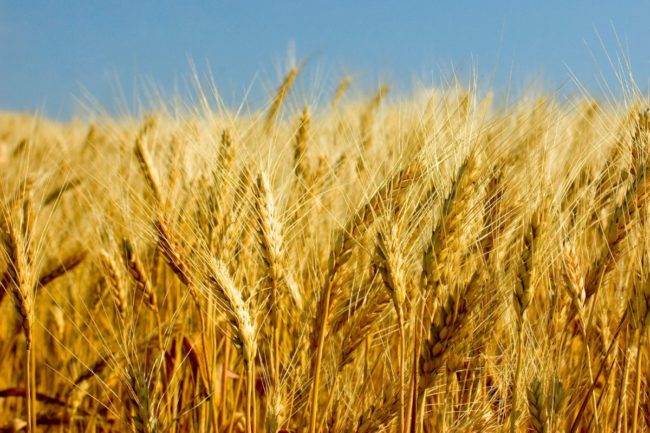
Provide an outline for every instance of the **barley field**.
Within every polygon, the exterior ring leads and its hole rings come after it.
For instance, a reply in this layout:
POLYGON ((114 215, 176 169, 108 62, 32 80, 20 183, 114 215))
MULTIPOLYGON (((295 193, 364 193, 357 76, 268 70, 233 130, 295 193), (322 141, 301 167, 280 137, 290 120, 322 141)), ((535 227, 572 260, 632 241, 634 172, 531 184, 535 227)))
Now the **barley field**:
POLYGON ((648 345, 650 318, 650 245, 647 203, 650 197, 650 113, 643 97, 636 93, 617 102, 578 97, 566 99, 530 94, 507 104, 474 88, 452 85, 395 98, 384 85, 371 94, 350 93, 355 83, 346 77, 330 90, 328 103, 303 106, 293 89, 299 69, 291 69, 262 109, 236 112, 213 103, 208 90, 194 107, 163 105, 142 115, 105 116, 62 123, 23 114, 0 115, 0 432, 308 432, 650 432, 650 365, 648 345))

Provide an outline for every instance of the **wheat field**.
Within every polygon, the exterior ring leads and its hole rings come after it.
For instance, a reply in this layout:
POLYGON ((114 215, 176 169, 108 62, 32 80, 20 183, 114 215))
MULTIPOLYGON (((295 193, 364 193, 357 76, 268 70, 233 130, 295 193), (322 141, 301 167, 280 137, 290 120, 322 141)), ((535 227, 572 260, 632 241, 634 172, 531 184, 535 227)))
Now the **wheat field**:
POLYGON ((393 99, 384 85, 373 94, 352 96, 348 77, 332 88, 328 103, 303 107, 291 93, 300 70, 291 68, 264 108, 245 113, 215 106, 208 91, 195 107, 161 106, 140 116, 98 116, 91 121, 52 122, 37 116, 5 114, 0 117, 0 318, 0 431, 9 432, 411 432, 650 432, 650 366, 648 347, 650 316, 650 251, 647 203, 650 191, 650 114, 640 93, 615 103, 582 97, 560 101, 550 96, 528 95, 506 105, 477 90, 454 85, 393 99))

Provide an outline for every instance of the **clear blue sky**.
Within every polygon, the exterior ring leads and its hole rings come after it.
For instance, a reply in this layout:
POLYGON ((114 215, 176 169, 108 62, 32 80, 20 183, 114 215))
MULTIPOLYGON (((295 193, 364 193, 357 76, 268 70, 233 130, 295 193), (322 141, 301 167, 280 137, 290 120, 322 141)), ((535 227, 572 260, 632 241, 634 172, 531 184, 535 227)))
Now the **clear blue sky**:
POLYGON ((354 73, 361 82, 375 84, 380 80, 407 89, 416 77, 427 84, 439 81, 453 66, 466 77, 474 64, 485 83, 504 88, 509 83, 523 85, 526 80, 541 75, 550 89, 560 88, 569 79, 569 68, 586 84, 597 92, 596 75, 603 73, 611 78, 612 71, 597 35, 601 36, 610 55, 629 54, 636 79, 644 89, 650 70, 650 1, 503 1, 386 1, 372 0, 326 1, 184 1, 50 0, 16 1, 0 0, 0 110, 41 110, 51 116, 65 118, 76 112, 75 97, 84 97, 84 88, 106 107, 114 107, 116 81, 122 84, 128 99, 146 78, 155 81, 166 93, 182 87, 190 71, 188 60, 191 56, 201 73, 209 68, 227 101, 242 98, 247 87, 254 82, 251 99, 260 98, 269 91, 293 43, 299 61, 307 61, 308 76, 323 92, 345 72, 354 73))

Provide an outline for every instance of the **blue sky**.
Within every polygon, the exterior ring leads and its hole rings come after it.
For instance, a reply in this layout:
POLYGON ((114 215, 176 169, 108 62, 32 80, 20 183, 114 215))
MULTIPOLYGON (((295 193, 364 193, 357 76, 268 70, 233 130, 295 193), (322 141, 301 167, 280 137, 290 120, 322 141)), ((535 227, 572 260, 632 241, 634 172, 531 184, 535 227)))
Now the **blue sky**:
POLYGON ((0 0, 0 110, 39 110, 53 117, 66 118, 79 112, 75 100, 87 100, 86 91, 109 110, 116 107, 117 82, 131 103, 136 93, 142 96, 143 83, 154 82, 167 94, 184 89, 190 69, 188 58, 192 58, 200 73, 210 71, 227 102, 241 101, 252 82, 249 101, 261 100, 272 89, 293 46, 298 60, 307 64, 302 84, 309 98, 317 99, 318 92, 329 92, 341 75, 352 72, 359 82, 369 87, 382 81, 407 90, 415 80, 431 85, 448 79, 452 64, 460 77, 467 77, 475 65, 483 85, 499 88, 523 86, 530 80, 541 77, 546 88, 576 90, 569 73, 569 69, 596 94, 601 73, 612 83, 613 71, 606 56, 629 56, 635 78, 644 90, 650 70, 649 35, 650 1, 480 1, 383 1, 375 0, 325 1, 183 1, 51 0, 16 1, 0 0))

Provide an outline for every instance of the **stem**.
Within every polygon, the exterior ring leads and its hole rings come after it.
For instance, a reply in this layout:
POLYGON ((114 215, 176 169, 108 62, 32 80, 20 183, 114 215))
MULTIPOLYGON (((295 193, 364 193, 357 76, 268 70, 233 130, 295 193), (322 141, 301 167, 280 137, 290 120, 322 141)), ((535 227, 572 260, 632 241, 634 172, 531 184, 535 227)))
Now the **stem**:
POLYGON ((291 396, 289 400, 288 416, 287 417, 286 422, 287 426, 290 426, 292 421, 292 414, 294 414, 294 396, 296 395, 297 381, 294 381, 289 395, 291 396))
POLYGON ((273 357, 273 386, 275 387, 279 386, 280 380, 280 365, 279 338, 277 322, 276 320, 273 326, 273 352, 274 350, 273 357))
POLYGON ((275 387, 279 386, 280 378, 280 363, 278 315, 278 292, 275 278, 271 278, 271 309, 270 314, 272 331, 273 347, 272 361, 273 363, 273 375, 272 379, 274 388, 275 387))
POLYGON ((329 315, 330 300, 332 283, 329 279, 325 288, 324 287, 323 300, 324 304, 318 326, 318 337, 316 351, 316 356, 312 370, 313 380, 310 399, 311 403, 311 409, 309 433, 315 433, 318 408, 318 391, 320 383, 320 365, 322 361, 324 343, 326 332, 327 319, 329 315))
POLYGON ((34 432, 36 432, 37 426, 37 422, 36 389, 36 363, 35 354, 33 350, 30 351, 31 364, 30 369, 31 367, 31 392, 30 397, 32 401, 31 405, 32 411, 32 427, 34 432))
MULTIPOLYGON (((238 380, 236 388, 234 390, 234 400, 232 403, 232 408, 238 408, 240 404, 240 398, 242 394, 243 383, 246 382, 247 388, 248 391, 248 378, 245 380, 238 380)), ((234 427, 236 411, 234 409, 231 413, 230 419, 227 431, 227 433, 232 433, 234 427)))
POLYGON ((641 345, 643 337, 643 330, 639 329, 637 332, 637 347, 636 370, 636 378, 634 400, 634 406, 632 424, 632 433, 637 433, 637 429, 638 417, 640 394, 641 376, 641 369, 642 347, 641 345))
POLYGON ((417 409, 418 417, 416 429, 414 433, 420 433, 424 431, 424 416, 426 401, 426 390, 422 390, 418 394, 417 409))
POLYGON ((154 313, 157 327, 157 334, 159 349, 161 356, 163 360, 163 366, 165 374, 167 376, 166 366, 165 359, 164 361, 166 351, 164 345, 161 317, 160 318, 160 313, 157 309, 154 313))
MULTIPOLYGON (((442 418, 441 423, 441 429, 442 433, 447 433, 447 421, 448 403, 450 399, 450 391, 451 385, 450 374, 444 366, 445 370, 444 373, 445 389, 444 393, 441 398, 442 400, 442 409, 440 417, 442 418)), ((453 411, 453 399, 451 403, 453 411)))
POLYGON ((31 349, 27 347, 26 352, 26 378, 26 407, 27 429, 29 433, 33 433, 34 431, 32 423, 32 414, 33 410, 32 403, 31 380, 32 382, 31 373, 31 349))
MULTIPOLYGON (((586 329, 586 325, 582 317, 580 315, 579 319, 579 323, 584 346, 583 356, 586 360, 589 375, 590 385, 594 384, 593 368, 591 362, 591 357, 588 339, 586 329)), ((600 426, 598 412, 598 407, 595 394, 592 394, 591 400, 592 404, 592 409, 594 416, 597 431, 600 431, 600 426)))
MULTIPOLYGON (((161 376, 161 383, 163 388, 162 392, 165 396, 165 403, 167 407, 168 415, 170 420, 174 418, 173 411, 173 404, 171 396, 168 378, 169 377, 168 372, 166 358, 166 351, 164 345, 163 333, 162 328, 162 324, 159 310, 157 308, 154 312, 157 328, 157 334, 161 366, 160 372, 161 376)), ((175 422, 171 429, 175 432, 176 428, 175 422)))
POLYGON ((223 426, 225 423, 225 419, 226 413, 225 409, 227 394, 227 373, 229 361, 230 345, 227 336, 224 345, 224 355, 222 371, 221 384, 220 404, 219 419, 219 426, 223 426))
MULTIPOLYGON (((207 390, 210 397, 210 415, 212 423, 216 431, 218 424, 217 425, 216 403, 213 397, 214 389, 214 384, 211 365, 207 357, 207 340, 205 335, 207 331, 206 322, 200 304, 195 296, 192 296, 198 313, 200 324, 200 331, 201 343, 203 348, 202 355, 206 368, 206 372, 207 390)), ((188 290, 193 293, 195 289, 189 285, 187 285, 188 290)))
POLYGON ((251 425, 252 429, 252 433, 256 433, 256 427, 257 415, 256 408, 254 391, 255 389, 255 382, 254 363, 252 368, 253 370, 252 376, 253 380, 252 381, 253 385, 251 387, 252 399, 251 403, 252 415, 252 421, 251 425))
POLYGON ((250 360, 247 364, 247 387, 246 410, 246 433, 254 433, 254 422, 252 412, 253 401, 254 379, 254 366, 250 360))
POLYGON ((398 348, 400 384, 399 391, 399 401, 398 424, 400 433, 405 433, 405 359, 405 333, 403 327, 403 322, 402 315, 398 311, 399 340, 399 344, 398 348))
POLYGON ((618 401, 616 413, 616 420, 615 433, 621 433, 621 424, 623 409, 625 404, 626 396, 627 377, 629 360, 627 354, 629 349, 624 349, 623 354, 623 370, 621 375, 621 379, 618 392, 618 401))
MULTIPOLYGON (((417 319, 417 317, 424 318, 425 306, 425 302, 421 301, 419 316, 413 317, 414 331, 413 369, 410 386, 409 407, 409 411, 408 415, 409 419, 409 423, 407 433, 418 433, 418 426, 422 425, 418 423, 419 397, 419 385, 418 381, 419 377, 419 361, 421 344, 420 342, 423 331, 422 325, 417 319)), ((413 314, 415 314, 415 309, 413 309, 413 314)))
POLYGON ((335 392, 338 381, 339 376, 337 373, 334 377, 333 382, 331 387, 332 391, 329 393, 329 397, 325 409, 325 416, 322 417, 318 427, 318 431, 322 431, 323 428, 329 414, 336 395, 336 392, 335 392))
POLYGON ((512 402, 510 417, 510 433, 515 433, 516 429, 517 413, 518 385, 521 369, 521 365, 522 357, 521 357, 523 337, 523 324, 520 324, 519 331, 518 329, 517 335, 516 364, 515 376, 513 385, 512 402))
MULTIPOLYGON (((370 336, 368 334, 364 339, 364 354, 363 358, 364 362, 363 378, 364 384, 369 382, 370 375, 369 371, 370 371, 368 355, 369 351, 370 340, 370 336)), ((362 402, 365 403, 365 396, 363 396, 362 402)), ((382 370, 382 378, 383 376, 383 368, 382 370)))

